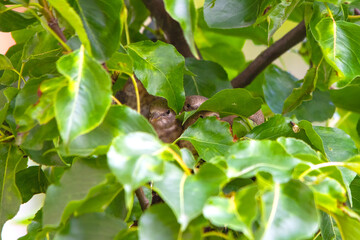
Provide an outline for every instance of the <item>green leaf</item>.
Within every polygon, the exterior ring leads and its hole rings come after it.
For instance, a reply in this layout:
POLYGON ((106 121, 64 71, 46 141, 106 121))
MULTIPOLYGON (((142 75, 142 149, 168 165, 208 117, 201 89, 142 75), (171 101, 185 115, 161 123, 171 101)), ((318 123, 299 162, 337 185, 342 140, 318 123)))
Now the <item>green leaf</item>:
POLYGON ((37 166, 31 166, 16 173, 16 184, 21 194, 22 198, 22 203, 24 203, 31 199, 33 195, 40 193, 45 193, 46 190, 49 183, 43 171, 42 171, 41 167, 37 166))
POLYGON ((323 18, 316 26, 317 35, 315 37, 319 44, 326 60, 331 66, 337 70, 337 74, 347 83, 348 83, 353 79, 358 76, 360 76, 360 68, 358 64, 357 64, 360 60, 360 53, 352 50, 360 48, 360 26, 354 23, 347 22, 343 21, 334 21, 330 18, 323 18))
POLYGON ((360 177, 358 176, 356 176, 354 180, 352 182, 350 186, 352 197, 352 204, 353 202, 352 209, 355 211, 359 214, 360 212, 360 177))
POLYGON ((290 112, 300 105, 303 101, 307 101, 312 99, 311 93, 315 90, 316 83, 318 75, 317 76, 318 73, 317 68, 311 68, 307 73, 305 77, 304 76, 304 81, 301 87, 293 89, 292 93, 290 95, 285 101, 283 107, 282 114, 284 114, 288 112, 290 112))
MULTIPOLYGON (((282 25, 287 19, 298 4, 301 0, 294 0, 292 1, 282 0, 274 6, 270 5, 270 9, 268 12, 268 14, 264 14, 261 19, 263 18, 268 19, 269 24, 268 25, 268 42, 274 34, 282 25)), ((259 19, 256 21, 259 22, 259 19)))
POLYGON ((254 239, 252 229, 252 225, 255 219, 256 219, 257 211, 256 195, 258 190, 254 185, 250 185, 252 186, 245 187, 236 193, 235 197, 231 198, 217 197, 211 197, 207 202, 203 210, 204 216, 208 219, 214 224, 219 227, 228 227, 234 230, 243 232, 246 237, 250 239, 254 239))
POLYGON ((29 156, 33 161, 38 163, 42 165, 53 166, 59 166, 63 167, 67 165, 66 163, 58 152, 52 140, 50 141, 44 141, 42 145, 42 148, 38 150, 36 149, 23 149, 25 153, 29 155, 29 156))
POLYGON ((139 238, 142 240, 177 240, 179 235, 180 227, 176 220, 176 219, 170 208, 165 204, 157 204, 150 207, 141 217, 139 223, 139 238))
POLYGON ((297 79, 289 73, 285 71, 274 65, 270 65, 264 72, 265 76, 265 81, 263 87, 266 102, 270 108, 274 113, 282 113, 284 105, 285 100, 289 97, 291 93, 296 86, 297 79))
POLYGON ((351 210, 346 210, 348 211, 352 213, 352 214, 345 213, 341 215, 337 214, 331 214, 331 215, 335 220, 340 231, 342 239, 349 239, 354 240, 359 239, 360 235, 360 216, 355 213, 351 212, 351 210))
MULTIPOLYGON (((330 162, 343 162, 354 156, 360 153, 352 139, 346 133, 339 129, 327 127, 315 126, 314 129, 321 138, 323 143, 325 152, 330 162)), ((350 198, 351 199, 350 185, 356 175, 356 173, 344 168, 340 168, 344 182, 350 198)))
POLYGON ((7 9, 3 4, 0 4, 0 31, 3 32, 11 32, 17 30, 26 28, 29 25, 35 22, 37 20, 33 17, 29 19, 26 14, 17 12, 11 10, 3 12, 3 11, 7 9))
POLYGON ((276 184, 273 190, 265 193, 261 196, 262 202, 262 229, 259 233, 258 238, 263 239, 275 239, 279 240, 292 239, 305 239, 312 238, 318 229, 318 217, 313 198, 314 198, 311 190, 304 184, 298 181, 292 180, 290 182, 282 184, 276 184))
POLYGON ((156 132, 148 121, 141 115, 127 106, 121 105, 123 106, 112 106, 109 110, 102 124, 90 132, 86 134, 78 136, 74 140, 70 142, 67 149, 65 145, 61 144, 60 147, 62 154, 67 155, 79 155, 83 156, 94 155, 99 155, 106 154, 110 146, 113 139, 117 136, 124 133, 128 133, 138 131, 146 132, 152 134, 156 137, 156 132))
POLYGON ((249 117, 260 109, 262 102, 261 98, 255 98, 251 95, 249 91, 240 88, 238 89, 226 89, 221 91, 217 93, 212 97, 206 101, 200 106, 196 112, 205 111, 211 111, 216 112, 220 114, 220 116, 237 115, 245 117, 249 117))
POLYGON ((281 115, 276 115, 271 118, 266 122, 260 125, 255 127, 250 133, 245 136, 253 139, 272 139, 274 140, 282 136, 287 137, 291 137, 303 140, 305 142, 309 145, 315 150, 317 150, 324 154, 325 154, 324 148, 322 140, 312 127, 311 123, 307 121, 301 121, 297 124, 301 132, 294 132, 291 123, 291 119, 282 117, 281 115))
POLYGON ((266 172, 271 174, 275 182, 280 182, 280 183, 288 181, 291 177, 292 172, 295 166, 301 162, 296 158, 287 153, 283 147, 278 142, 267 140, 249 140, 247 141, 242 141, 235 144, 230 149, 226 159, 228 167, 227 172, 227 177, 232 178, 236 177, 249 178, 254 176, 259 172, 266 172))
POLYGON ((23 50, 23 54, 22 58, 23 62, 27 62, 31 59, 41 59, 49 57, 60 57, 62 54, 63 49, 59 46, 58 42, 51 34, 46 31, 42 31, 34 34, 26 43, 23 50))
POLYGON ((17 168, 23 156, 23 155, 18 148, 12 145, 8 144, 0 144, 0 190, 1 188, 0 197, 0 230, 1 230, 5 222, 15 216, 20 206, 21 202, 21 195, 16 185, 15 179, 17 168))
POLYGON ((295 115, 297 119, 302 120, 302 119, 307 120, 312 122, 316 121, 321 122, 325 121, 333 117, 335 111, 335 107, 331 100, 330 95, 328 91, 323 92, 318 90, 315 90, 312 95, 312 99, 309 101, 305 101, 293 111, 287 114, 288 115, 295 115))
POLYGON ((122 230, 128 229, 126 223, 121 220, 107 215, 103 213, 89 213, 77 217, 71 218, 69 222, 55 235, 55 240, 73 240, 77 239, 98 240, 113 240, 116 235, 122 230))
POLYGON ((168 102, 169 107, 178 113, 182 109, 185 99, 183 84, 184 58, 176 50, 174 46, 158 41, 154 43, 150 41, 142 41, 128 45, 128 51, 134 62, 134 71, 138 79, 142 82, 144 86, 150 94, 166 98, 168 102))
POLYGON ((261 1, 257 0, 245 0, 241 1, 237 0, 215 0, 217 1, 209 0, 205 0, 204 7, 204 12, 205 20, 210 28, 239 28, 246 27, 252 25, 255 21, 257 17, 261 1))
POLYGON ((120 73, 124 73, 128 75, 132 75, 133 73, 133 62, 129 55, 125 53, 118 51, 116 51, 106 63, 109 70, 114 71, 119 71, 120 73))
POLYGON ((214 117, 208 117, 203 119, 199 118, 196 123, 187 128, 184 132, 179 139, 190 141, 193 145, 197 151, 200 157, 205 160, 209 160, 214 157, 226 153, 229 148, 233 143, 233 139, 230 132, 230 127, 228 123, 219 121, 214 117))
POLYGON ((81 49, 59 59, 57 63, 58 71, 66 77, 68 81, 68 85, 57 92, 55 103, 55 114, 61 136, 66 145, 76 137, 90 131, 99 125, 103 120, 111 104, 111 80, 107 72, 103 69, 101 65, 88 55, 82 47, 81 49))
POLYGON ((0 90, 0 123, 1 125, 4 121, 6 117, 9 107, 11 100, 15 97, 18 92, 18 89, 10 87, 3 89, 0 90))
POLYGON ((162 180, 154 182, 154 188, 169 206, 173 211, 176 216, 177 220, 181 225, 182 231, 186 229, 190 221, 200 215, 205 204, 208 198, 218 194, 221 186, 226 181, 226 177, 222 170, 215 166, 216 165, 208 164, 202 165, 197 174, 188 176, 181 170, 173 164, 167 163, 165 166, 164 176, 162 180))
POLYGON ((120 15, 123 7, 123 1, 111 0, 112 1, 98 0, 80 0, 75 2, 77 12, 64 0, 49 0, 50 4, 55 7, 58 11, 76 31, 81 41, 89 53, 99 61, 104 61, 111 57, 111 56, 119 46, 120 42, 120 37, 122 26, 120 19, 120 15))
POLYGON ((164 162, 160 156, 161 152, 165 150, 164 146, 159 139, 158 139, 153 135, 141 132, 135 132, 125 135, 121 135, 114 139, 112 144, 107 154, 108 163, 111 170, 117 178, 119 182, 123 184, 126 194, 127 205, 132 204, 132 192, 134 191, 142 185, 149 181, 160 180, 164 172, 164 162))
POLYGON ((59 183, 53 184, 49 186, 46 192, 46 196, 43 211, 43 221, 44 227, 57 227, 62 222, 66 221, 69 216, 74 212, 79 205, 80 201, 86 198, 90 190, 106 180, 106 175, 109 174, 109 170, 106 165, 106 162, 104 158, 94 158, 92 159, 79 159, 73 163, 72 167, 64 173, 59 183))
POLYGON ((183 31, 186 40, 194 56, 198 56, 197 51, 194 40, 194 33, 197 19, 195 5, 193 0, 164 0, 165 9, 170 15, 174 19, 179 23, 183 31))
POLYGON ((334 103, 336 107, 355 112, 360 113, 360 101, 354 100, 357 99, 360 94, 360 85, 357 85, 353 84, 355 85, 350 85, 344 88, 340 89, 331 89, 330 92, 331 99, 333 103, 334 103))
POLYGON ((0 54, 0 70, 10 70, 14 68, 10 60, 4 55, 0 54))
POLYGON ((197 60, 193 58, 186 58, 186 66, 195 76, 185 75, 184 78, 184 84, 185 92, 187 96, 194 95, 200 95, 209 98, 218 92, 222 90, 231 88, 231 84, 228 80, 227 75, 223 68, 219 65, 213 62, 201 60, 197 60))

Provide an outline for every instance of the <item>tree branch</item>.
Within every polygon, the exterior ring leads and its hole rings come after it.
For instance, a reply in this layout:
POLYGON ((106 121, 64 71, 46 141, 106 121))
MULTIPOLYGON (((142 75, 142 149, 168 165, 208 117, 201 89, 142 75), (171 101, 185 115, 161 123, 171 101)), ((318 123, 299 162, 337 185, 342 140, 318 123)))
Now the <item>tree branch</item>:
POLYGON ((176 21, 166 12, 163 0, 143 0, 143 2, 149 10, 151 14, 156 20, 158 26, 164 31, 166 39, 170 44, 174 45, 177 50, 185 57, 194 57, 191 52, 190 48, 185 39, 182 28, 181 28, 179 23, 176 21))
POLYGON ((139 201, 142 211, 144 211, 148 208, 149 204, 149 202, 145 195, 143 190, 142 187, 139 187, 135 192, 136 195, 139 201))
POLYGON ((297 26, 276 42, 264 51, 258 56, 256 57, 254 61, 250 63, 248 67, 241 73, 230 82, 234 88, 241 88, 246 86, 250 84, 256 77, 259 74, 269 65, 276 59, 288 50, 303 40, 306 36, 306 28, 303 20, 297 26))
POLYGON ((42 11, 47 22, 49 27, 56 33, 63 42, 66 42, 67 40, 59 26, 58 23, 57 19, 54 16, 52 12, 49 8, 48 4, 46 0, 39 1, 39 2, 43 7, 43 11, 42 11))

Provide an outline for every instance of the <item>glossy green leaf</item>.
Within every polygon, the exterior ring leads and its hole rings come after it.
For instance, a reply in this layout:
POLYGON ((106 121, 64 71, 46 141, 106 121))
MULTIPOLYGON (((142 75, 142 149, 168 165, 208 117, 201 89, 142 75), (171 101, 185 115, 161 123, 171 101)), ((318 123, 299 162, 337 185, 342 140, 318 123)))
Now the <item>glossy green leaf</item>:
POLYGON ((149 181, 160 180, 164 172, 164 162, 160 157, 161 152, 165 150, 164 146, 159 139, 152 135, 141 132, 135 132, 125 135, 121 135, 114 139, 112 144, 107 154, 108 163, 111 170, 117 178, 119 182, 123 184, 126 194, 127 205, 132 204, 131 194, 139 187, 149 181))
POLYGON ((107 215, 103 213, 89 213, 77 217, 71 218, 69 222, 57 233, 54 239, 57 240, 72 240, 79 239, 96 240, 100 239, 105 240, 113 240, 116 235, 122 230, 127 228, 127 225, 121 220, 107 215))
POLYGON ((350 85, 346 87, 341 89, 331 89, 330 92, 331 99, 335 105, 335 106, 346 110, 355 112, 360 113, 360 101, 354 100, 359 97, 360 93, 360 85, 350 85))
POLYGON ((180 227, 176 220, 176 218, 169 207, 165 204, 157 204, 152 206, 144 213, 140 219, 139 224, 139 238, 142 240, 155 240, 159 239, 166 240, 177 240, 179 235, 180 227))
POLYGON ((197 112, 202 111, 209 111, 217 112, 221 115, 219 116, 237 115, 245 117, 249 117, 250 116, 260 109, 262 102, 261 98, 254 98, 248 90, 238 88, 240 89, 226 89, 219 92, 212 97, 206 101, 198 108, 197 112))
POLYGON ((285 101, 283 107, 282 114, 284 114, 293 110, 298 106, 304 101, 312 100, 310 99, 312 98, 311 94, 315 89, 317 78, 317 69, 313 68, 311 68, 307 73, 305 77, 304 76, 304 81, 301 87, 293 89, 292 93, 290 95, 285 101))
POLYGON ((57 40, 49 33, 45 31, 41 31, 43 32, 38 32, 31 38, 27 41, 24 47, 22 59, 25 62, 30 60, 31 59, 41 59, 49 57, 60 57, 62 54, 63 49, 59 45, 57 40))
POLYGON ((208 117, 203 119, 199 118, 196 123, 187 128, 184 132, 179 139, 190 141, 193 145, 197 151, 200 157, 205 160, 209 160, 213 157, 220 155, 224 155, 233 143, 233 139, 230 132, 230 127, 228 123, 219 121, 214 117, 208 117))
POLYGON ((298 181, 293 180, 287 183, 275 185, 273 191, 264 193, 261 198, 262 200, 262 229, 258 234, 259 239, 277 239, 281 240, 290 239, 303 239, 312 238, 318 229, 318 217, 313 198, 314 198, 311 190, 304 184, 298 181))
POLYGON ((292 1, 282 0, 274 6, 270 5, 270 9, 268 14, 265 14, 262 16, 267 18, 269 23, 268 26, 268 40, 270 41, 271 38, 274 34, 282 25, 284 23, 301 0, 294 0, 292 1))
POLYGON ((194 95, 200 95, 209 98, 218 92, 222 90, 231 88, 231 84, 228 80, 227 75, 223 68, 219 65, 213 62, 201 60, 197 60, 193 58, 187 58, 186 61, 186 67, 194 74, 193 76, 189 75, 184 75, 184 84, 185 92, 187 96, 194 95))
POLYGON ((197 174, 188 176, 186 174, 173 164, 167 163, 166 166, 163 179, 159 181, 154 181, 154 187, 161 197, 173 211, 176 216, 177 220, 181 225, 181 229, 185 230, 191 220, 200 215, 205 204, 208 198, 218 194, 221 186, 226 180, 226 177, 222 170, 211 164, 206 164, 202 166, 197 174))
POLYGON ((352 204, 353 202, 352 209, 355 211, 359 214, 360 212, 360 177, 358 176, 357 175, 351 183, 350 187, 352 195, 352 204))
POLYGON ((133 74, 133 62, 129 55, 125 53, 117 51, 111 57, 106 63, 109 70, 114 71, 118 71, 122 73, 122 72, 129 75, 133 74))
MULTIPOLYGON (((323 143, 325 152, 330 162, 343 162, 348 159, 358 154, 359 150, 356 148, 355 144, 351 138, 345 133, 341 130, 336 128, 323 127, 317 126, 313 128, 321 138, 323 143)), ((343 180, 349 193, 351 198, 351 193, 349 187, 356 175, 356 173, 348 169, 342 168, 340 170, 343 176, 343 180)))
POLYGON ((295 132, 291 123, 291 119, 282 117, 281 115, 276 115, 271 118, 266 122, 256 127, 248 134, 246 136, 253 139, 272 139, 274 140, 282 136, 287 137, 291 137, 303 140, 305 142, 309 145, 314 149, 319 151, 324 154, 325 154, 323 143, 320 137, 315 131, 312 126, 308 121, 301 121, 296 125, 300 128, 300 132, 295 132))
POLYGON ((39 193, 45 193, 46 190, 48 185, 48 180, 47 180, 45 175, 41 168, 38 166, 31 166, 16 173, 16 184, 21 194, 22 198, 22 203, 24 203, 31 199, 32 196, 39 193))
POLYGON ((291 93, 296 86, 297 79, 289 73, 285 71, 274 65, 270 65, 264 72, 265 76, 265 82, 263 86, 264 93, 266 102, 270 108, 274 113, 282 113, 284 105, 285 100, 289 97, 291 93))
POLYGON ((342 239, 348 239, 355 240, 359 238, 360 236, 360 220, 359 222, 360 216, 355 213, 350 214, 351 210, 346 210, 350 213, 345 213, 341 215, 337 214, 331 214, 331 215, 335 220, 340 231, 342 239))
POLYGON ((87 156, 91 154, 101 155, 102 154, 106 154, 110 146, 113 139, 117 136, 124 133, 129 133, 137 131, 147 132, 156 136, 156 132, 145 118, 130 108, 126 106, 112 106, 109 110, 102 124, 87 134, 81 135, 77 137, 68 145, 68 149, 62 144, 60 147, 62 154, 69 155, 76 155, 87 156))
POLYGON ((67 144, 76 137, 82 134, 89 132, 100 124, 104 118, 111 104, 111 80, 107 72, 103 69, 101 65, 92 58, 86 53, 84 48, 62 57, 57 63, 57 67, 60 73, 64 75, 68 81, 68 85, 57 92, 55 103, 55 114, 61 136, 65 143, 67 144))
POLYGON ((195 46, 194 37, 194 33, 197 19, 195 5, 193 0, 164 0, 165 9, 170 15, 174 19, 179 23, 184 33, 184 36, 194 56, 197 56, 197 50, 195 46))
POLYGON ((134 62, 134 71, 138 79, 142 82, 144 86, 150 94, 166 98, 168 102, 169 107, 178 113, 182 109, 185 99, 183 84, 184 59, 176 50, 174 46, 158 41, 154 43, 150 41, 143 41, 141 42, 134 43, 128 46, 128 51, 134 62))
POLYGON ((36 20, 34 17, 30 18, 23 13, 16 12, 11 10, 7 11, 3 11, 7 9, 6 8, 3 4, 0 3, 0 31, 3 32, 11 32, 17 30, 26 28, 29 25, 35 22, 36 20))
POLYGON ((0 230, 1 230, 5 222, 15 216, 20 206, 21 202, 21 195, 19 190, 16 185, 15 178, 18 164, 21 160, 23 155, 17 147, 10 144, 0 144, 0 191, 0 230))
POLYGON ((51 0, 50 2, 62 15, 75 30, 86 49, 91 55, 100 61, 104 61, 109 58, 116 50, 119 47, 122 25, 120 21, 120 16, 123 5, 123 1, 118 1, 114 0, 110 1, 98 0, 82 0, 76 1, 76 11, 64 0, 59 1, 57 0, 51 0))
POLYGON ((13 69, 13 66, 10 60, 4 55, 0 54, 0 70, 5 70, 5 69, 9 70, 13 69))
POLYGON ((217 197, 211 197, 207 202, 203 210, 204 216, 208 219, 214 224, 220 227, 228 227, 234 230, 243 232, 248 239, 254 239, 252 228, 253 221, 255 220, 257 212, 257 205, 256 200, 257 188, 252 185, 242 189, 236 193, 235 197, 231 198, 217 197))
POLYGON ((25 85, 19 92, 16 98, 16 103, 14 111, 14 117, 16 121, 16 123, 20 126, 24 126, 25 130, 29 130, 25 128, 30 127, 36 123, 34 121, 29 114, 26 114, 26 110, 37 104, 39 98, 38 93, 39 87, 42 81, 46 80, 48 76, 42 76, 44 77, 36 78, 32 78, 27 81, 25 85))
POLYGON ((337 70, 339 76, 343 78, 347 83, 356 77, 360 75, 360 68, 357 62, 360 61, 360 54, 356 51, 351 50, 360 48, 360 28, 357 24, 343 21, 338 21, 334 22, 331 18, 324 18, 316 25, 317 37, 315 36, 320 46, 326 60, 331 66, 337 70))
POLYGON ((52 140, 47 140, 42 143, 42 145, 41 149, 23 149, 25 153, 29 155, 29 156, 33 161, 38 163, 42 165, 53 166, 59 166, 63 167, 67 165, 67 164, 63 159, 56 148, 52 140))
POLYGON ((219 0, 215 1, 209 0, 205 0, 204 7, 204 12, 205 20, 210 28, 237 28, 246 27, 251 25, 255 22, 261 2, 257 0, 247 0, 243 1, 237 0, 219 0))
POLYGON ((329 119, 333 116, 335 111, 335 107, 331 100, 330 95, 328 91, 323 92, 318 90, 315 90, 312 94, 312 99, 309 101, 305 101, 293 111, 287 114, 288 116, 294 115, 300 120, 307 120, 312 122, 317 121, 317 122, 321 122, 325 121, 329 119))
POLYGON ((106 180, 106 175, 110 172, 106 165, 106 160, 103 158, 94 158, 92 159, 79 159, 73 163, 72 167, 64 173, 59 183, 53 184, 49 186, 46 192, 46 196, 43 211, 43 226, 56 227, 62 222, 66 221, 69 216, 75 211, 82 199, 86 198, 90 190, 106 180))
POLYGON ((0 124, 2 124, 6 117, 9 107, 11 100, 15 97, 18 92, 18 89, 10 87, 9 88, 1 89, 0 92, 0 124))
POLYGON ((247 178, 255 176, 256 173, 263 171, 271 174, 276 182, 285 182, 290 179, 293 169, 300 161, 286 152, 278 142, 267 140, 250 140, 238 142, 230 148, 226 161, 228 166, 227 175, 229 178, 240 177, 247 178))

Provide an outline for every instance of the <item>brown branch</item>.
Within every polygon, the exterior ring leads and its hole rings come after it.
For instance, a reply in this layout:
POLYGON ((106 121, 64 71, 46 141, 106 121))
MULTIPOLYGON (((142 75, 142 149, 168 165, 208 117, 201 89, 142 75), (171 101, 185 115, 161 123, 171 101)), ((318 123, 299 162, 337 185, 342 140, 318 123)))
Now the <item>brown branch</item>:
POLYGON ((67 40, 59 26, 58 23, 57 19, 54 16, 52 12, 49 8, 48 4, 46 0, 42 0, 38 2, 43 6, 43 14, 47 22, 49 27, 56 33, 63 42, 66 42, 67 40))
POLYGON ((143 190, 142 187, 139 187, 135 192, 136 195, 139 201, 142 211, 145 211, 149 206, 149 202, 145 195, 143 190))
POLYGON ((194 57, 192 53, 188 44, 187 43, 182 30, 179 23, 176 21, 166 12, 163 0, 143 0, 143 2, 149 10, 151 14, 156 20, 157 24, 164 32, 167 40, 170 44, 174 45, 177 50, 181 54, 185 57, 194 57))
POLYGON ((306 36, 306 28, 303 20, 293 29, 260 54, 260 55, 256 57, 254 61, 250 63, 248 67, 241 73, 230 82, 234 88, 241 88, 246 86, 250 84, 256 77, 259 74, 269 65, 276 59, 291 48, 303 40, 306 36))

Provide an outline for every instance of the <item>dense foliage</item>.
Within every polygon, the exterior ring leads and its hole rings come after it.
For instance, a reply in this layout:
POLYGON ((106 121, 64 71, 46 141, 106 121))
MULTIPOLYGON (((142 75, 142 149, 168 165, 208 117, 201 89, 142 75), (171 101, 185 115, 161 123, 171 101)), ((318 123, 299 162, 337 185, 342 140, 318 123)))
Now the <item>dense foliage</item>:
POLYGON ((50 0, 0 0, 0 32, 10 32, 16 43, 0 59, 0 227, 16 214, 21 204, 29 201, 34 194, 45 193, 45 201, 28 226, 28 233, 20 239, 85 239, 89 240, 126 239, 154 240, 181 239, 360 239, 360 154, 360 21, 360 1, 346 0, 50 0), (150 94, 164 98, 179 119, 187 119, 197 111, 215 111, 221 116, 238 115, 231 126, 215 117, 200 118, 173 143, 164 143, 146 118, 114 97, 130 79, 138 90, 135 77, 140 81, 150 94), (271 64, 276 57, 270 52, 282 47, 285 51, 302 41, 299 53, 310 66, 304 79, 298 79, 283 69, 271 64), (245 41, 269 47, 269 54, 262 54, 249 65, 242 51, 245 41), (209 98, 198 110, 182 114, 185 96, 200 95, 209 98), (286 20, 300 24, 280 41, 274 42, 273 35, 286 20), (261 108, 267 121, 257 126, 247 119, 261 108), (181 140, 191 141, 198 154, 176 145, 181 140), (250 69, 256 70, 252 78, 244 78, 250 69), (16 12, 19 7, 25 8, 24 12, 16 12))

